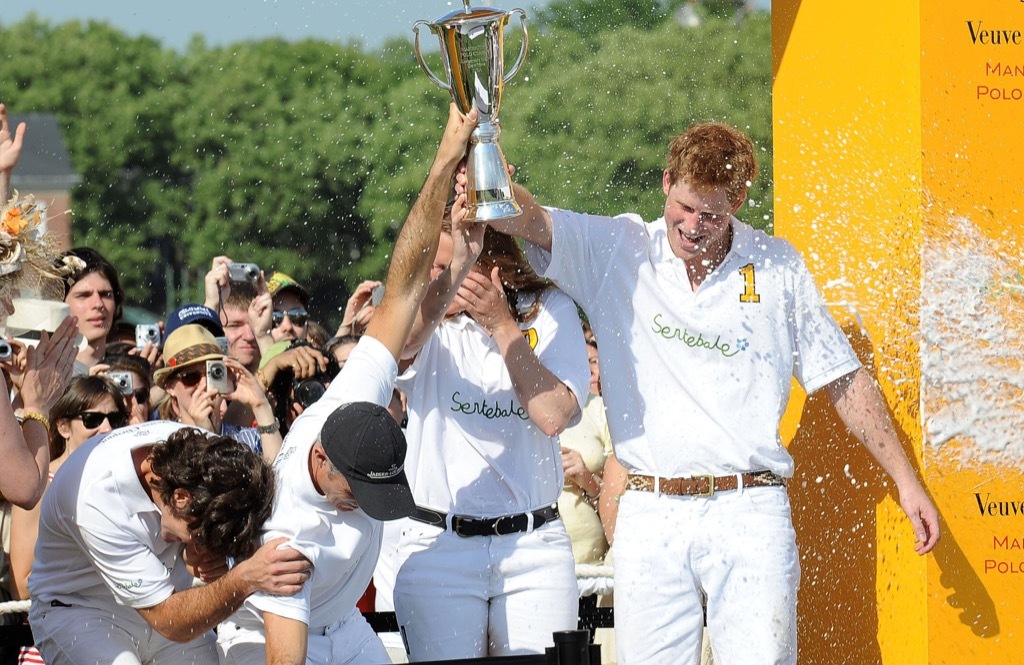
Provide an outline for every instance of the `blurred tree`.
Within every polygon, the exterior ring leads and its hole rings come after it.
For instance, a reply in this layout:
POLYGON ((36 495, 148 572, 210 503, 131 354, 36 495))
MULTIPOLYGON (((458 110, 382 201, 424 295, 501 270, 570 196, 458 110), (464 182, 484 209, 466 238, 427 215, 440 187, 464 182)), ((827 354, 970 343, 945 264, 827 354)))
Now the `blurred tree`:
POLYGON ((536 21, 540 26, 590 35, 623 27, 650 29, 664 21, 669 12, 662 0, 553 0, 544 7, 535 12, 536 21))
MULTIPOLYGON (((16 113, 57 112, 73 162, 83 181, 74 193, 74 242, 95 246, 120 268, 131 302, 159 311, 201 296, 201 281, 212 257, 220 253, 290 273, 316 293, 314 314, 333 326, 350 290, 360 278, 383 277, 393 241, 425 176, 446 119, 449 96, 419 72, 409 39, 393 39, 375 52, 312 40, 294 42, 272 39, 210 49, 198 37, 182 55, 147 37, 132 38, 101 23, 54 25, 33 18, 0 28, 2 44, 31 44, 32 48, 10 49, 0 63, 0 98, 16 113)), ((502 147, 521 179, 545 203, 602 214, 633 210, 652 220, 661 214, 660 176, 668 140, 695 120, 721 119, 747 130, 760 150, 762 173, 741 216, 758 225, 771 227, 771 107, 770 20, 759 14, 739 26, 711 17, 695 32, 657 18, 659 2, 553 2, 604 17, 592 24, 578 13, 564 25, 533 32, 524 70, 508 85, 502 105, 502 147)), ((506 65, 516 56, 520 43, 514 27, 506 40, 506 65)), ((443 71, 435 47, 426 57, 436 73, 443 71)))

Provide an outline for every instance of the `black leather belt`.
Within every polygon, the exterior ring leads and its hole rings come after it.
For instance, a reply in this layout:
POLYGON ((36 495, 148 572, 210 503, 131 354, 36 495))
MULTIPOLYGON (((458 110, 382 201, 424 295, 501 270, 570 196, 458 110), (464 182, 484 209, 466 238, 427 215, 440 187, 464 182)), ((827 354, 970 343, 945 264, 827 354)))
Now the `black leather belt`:
MULTIPOLYGON (((462 537, 504 535, 529 531, 531 513, 534 530, 547 522, 559 519, 557 504, 549 506, 527 513, 488 518, 478 518, 456 515, 452 517, 452 531, 462 537)), ((417 506, 415 511, 410 517, 414 520, 447 530, 447 513, 417 506)))

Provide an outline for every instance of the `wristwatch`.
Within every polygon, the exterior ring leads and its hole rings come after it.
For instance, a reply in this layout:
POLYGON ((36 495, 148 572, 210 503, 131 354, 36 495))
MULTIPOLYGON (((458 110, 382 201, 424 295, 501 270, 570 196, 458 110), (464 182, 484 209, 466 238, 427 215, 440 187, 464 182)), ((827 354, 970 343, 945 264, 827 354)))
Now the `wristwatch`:
POLYGON ((271 424, 267 425, 257 425, 256 429, 259 434, 269 434, 276 433, 280 431, 280 426, 279 422, 276 418, 271 424))

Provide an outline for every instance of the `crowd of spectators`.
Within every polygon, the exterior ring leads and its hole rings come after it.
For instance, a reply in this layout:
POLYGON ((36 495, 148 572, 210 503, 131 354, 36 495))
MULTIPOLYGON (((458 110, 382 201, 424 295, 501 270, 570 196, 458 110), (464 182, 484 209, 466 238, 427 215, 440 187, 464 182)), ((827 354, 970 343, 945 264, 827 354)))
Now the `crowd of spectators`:
MULTIPOLYGON (((6 321, 11 354, 0 363, 12 399, 0 405, 0 437, 10 453, 0 475, 4 511, 5 599, 28 600, 43 494, 62 465, 87 441, 120 428, 165 420, 226 437, 273 463, 296 419, 321 399, 358 345, 382 302, 384 283, 366 279, 355 288, 336 328, 309 315, 312 294, 290 275, 234 262, 230 256, 216 256, 205 277, 204 302, 184 304, 153 325, 125 326, 121 321, 125 298, 117 268, 97 250, 85 246, 46 255, 41 246, 18 269, 0 276, 8 284, 1 319, 18 307, 37 307, 44 302, 67 305, 56 310, 63 320, 44 325, 35 340, 30 333, 19 337, 15 319, 6 321), (46 292, 32 286, 30 266, 40 264, 52 289, 46 292)), ((545 474, 565 480, 564 491, 543 499, 561 509, 574 539, 572 549, 576 563, 601 564, 608 547, 597 511, 603 465, 610 448, 597 376, 596 343, 588 337, 591 373, 590 395, 582 373, 559 404, 558 425, 544 425, 549 413, 533 416, 537 423, 522 426, 525 436, 552 442, 552 459, 540 460, 545 474), (557 434, 564 429, 565 442, 559 449, 557 434)), ((464 281, 505 291, 487 307, 511 324, 516 335, 536 347, 536 319, 549 305, 554 287, 535 276, 517 285, 496 276, 520 272, 528 266, 520 251, 515 263, 493 259, 516 245, 504 235, 489 231, 488 250, 475 271, 471 259, 448 286, 439 314, 448 309, 464 281)), ((437 326, 466 329, 454 319, 490 321, 489 336, 500 319, 464 303, 445 318, 417 324, 401 367, 405 371, 437 326)), ((2 105, 3 130, 0 134, 0 196, 8 209, 31 213, 32 206, 11 197, 6 187, 22 146, 24 127, 11 131, 2 105)), ((572 317, 562 334, 567 340, 547 353, 579 375, 586 365, 573 305, 557 306, 572 317)), ((552 628, 573 628, 576 622, 577 584, 555 589, 545 573, 533 584, 545 594, 556 593, 572 621, 552 628)), ((393 389, 388 411, 404 430, 408 421, 409 390, 415 390, 415 382, 407 379, 393 389)), ((390 610, 397 569, 377 569, 378 603, 390 610)), ((398 555, 397 537, 414 523, 401 519, 390 542, 385 542, 382 559, 398 555)), ((17 662, 44 662, 34 647, 22 648, 17 662)), ((498 653, 523 652, 516 639, 489 650, 498 653)), ((580 583, 579 595, 607 591, 609 586, 580 583)), ((546 487, 547 481, 519 475, 523 487, 546 487)), ((551 636, 544 626, 537 632, 541 643, 551 636)), ((426 590, 425 597, 441 599, 444 592, 426 590)), ((447 235, 451 244, 451 209, 447 209, 447 235)), ((550 536, 537 542, 543 550, 551 547, 550 536)), ((569 580, 573 580, 572 559, 566 559, 569 580)), ((536 497, 527 497, 524 510, 535 504, 536 497)), ((516 395, 530 408, 530 395, 516 395)))

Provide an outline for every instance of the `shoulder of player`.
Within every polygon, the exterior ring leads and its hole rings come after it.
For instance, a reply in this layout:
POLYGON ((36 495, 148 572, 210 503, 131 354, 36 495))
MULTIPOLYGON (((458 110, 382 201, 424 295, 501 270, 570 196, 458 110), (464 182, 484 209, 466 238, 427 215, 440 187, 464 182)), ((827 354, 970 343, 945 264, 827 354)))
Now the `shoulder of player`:
POLYGON ((801 255, 791 242, 784 238, 771 235, 760 229, 756 229, 745 223, 734 219, 733 224, 734 233, 733 250, 742 257, 749 258, 760 264, 782 267, 802 266, 803 262, 801 255))

